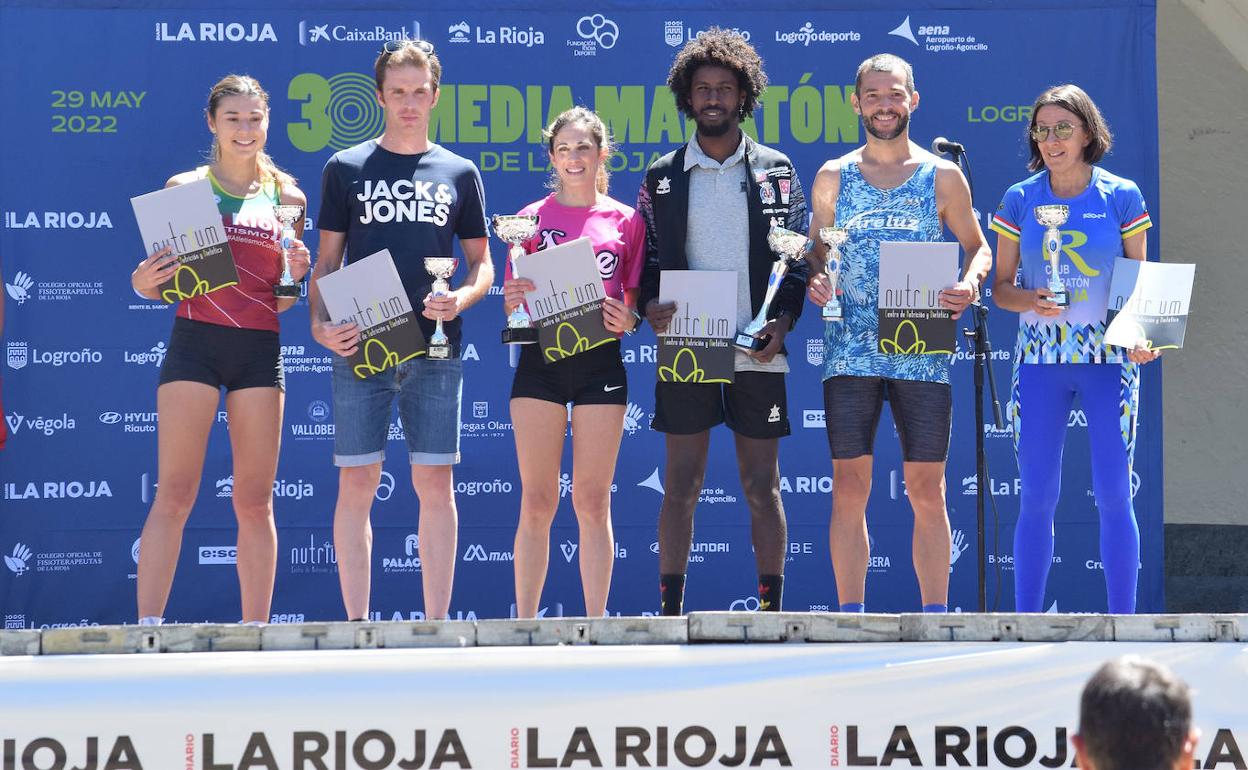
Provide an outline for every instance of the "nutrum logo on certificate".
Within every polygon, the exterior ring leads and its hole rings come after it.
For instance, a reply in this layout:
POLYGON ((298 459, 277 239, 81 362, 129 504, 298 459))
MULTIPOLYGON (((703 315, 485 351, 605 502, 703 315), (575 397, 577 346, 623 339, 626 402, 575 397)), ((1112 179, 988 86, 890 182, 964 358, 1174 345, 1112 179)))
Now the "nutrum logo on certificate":
POLYGON ((167 304, 212 292, 238 283, 239 279, 233 256, 225 235, 222 217, 217 206, 210 182, 206 178, 130 198, 148 256, 169 246, 179 265, 170 280, 160 286, 160 296, 167 304))
POLYGON ((384 249, 318 279, 317 285, 332 322, 338 324, 353 322, 359 326, 360 336, 357 351, 349 359, 353 372, 362 379, 389 369, 425 353, 426 342, 417 322, 417 318, 388 250, 384 249))
POLYGON ((956 324, 951 317, 951 312, 940 305, 940 292, 956 282, 959 244, 952 242, 881 242, 880 249, 878 312, 879 326, 879 352, 886 354, 953 354, 956 349, 955 336, 956 324))
POLYGON ((582 238, 529 254, 518 255, 515 263, 519 276, 531 280, 537 288, 526 297, 538 334, 538 345, 545 363, 555 362, 603 345, 617 339, 605 326, 602 313, 605 291, 591 242, 588 238, 582 238))
POLYGON ((1119 257, 1115 262, 1110 289, 1107 318, 1106 343, 1128 348, 1140 346, 1154 350, 1179 348, 1183 346, 1194 280, 1194 264, 1148 262, 1119 257))
POLYGON ((666 333, 659 335, 657 377, 662 382, 731 384, 734 380, 735 351, 732 344, 736 332, 737 272, 730 271, 665 270, 660 275, 660 300, 666 302, 675 302, 677 306, 666 333))

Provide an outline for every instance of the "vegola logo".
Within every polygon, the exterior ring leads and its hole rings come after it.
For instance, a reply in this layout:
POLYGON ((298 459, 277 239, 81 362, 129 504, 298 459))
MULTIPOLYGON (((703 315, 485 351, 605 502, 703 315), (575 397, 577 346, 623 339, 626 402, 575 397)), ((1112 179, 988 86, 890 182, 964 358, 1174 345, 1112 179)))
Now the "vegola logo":
POLYGON ((572 563, 579 545, 569 540, 563 542, 560 546, 561 552, 567 563, 572 563))

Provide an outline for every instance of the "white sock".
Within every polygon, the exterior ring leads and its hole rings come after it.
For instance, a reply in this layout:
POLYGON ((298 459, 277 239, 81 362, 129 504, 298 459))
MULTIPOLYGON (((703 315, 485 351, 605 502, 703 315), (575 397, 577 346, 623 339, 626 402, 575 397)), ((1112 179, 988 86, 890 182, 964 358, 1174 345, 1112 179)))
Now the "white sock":
POLYGON ((158 626, 164 624, 164 618, 157 616, 144 616, 139 618, 138 624, 141 626, 158 626))

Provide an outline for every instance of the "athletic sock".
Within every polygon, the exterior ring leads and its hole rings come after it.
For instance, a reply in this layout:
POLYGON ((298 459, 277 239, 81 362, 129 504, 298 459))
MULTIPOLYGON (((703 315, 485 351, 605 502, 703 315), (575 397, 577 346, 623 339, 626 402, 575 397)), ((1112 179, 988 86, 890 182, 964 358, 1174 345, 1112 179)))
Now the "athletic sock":
POLYGON ((922 608, 922 613, 932 613, 939 614, 948 613, 948 608, 947 604, 924 604, 922 608))
POLYGON ((783 593, 784 575, 759 575, 758 587, 759 610, 777 612, 781 610, 783 593))
POLYGON ((143 626, 158 626, 164 624, 164 618, 159 616, 144 616, 139 618, 138 625, 143 626))
POLYGON ((844 603, 840 605, 840 612, 845 613, 865 613, 865 603, 860 602, 858 603, 844 603))
POLYGON ((660 590, 661 612, 662 616, 681 616, 683 609, 683 597, 686 579, 686 574, 660 574, 660 590))

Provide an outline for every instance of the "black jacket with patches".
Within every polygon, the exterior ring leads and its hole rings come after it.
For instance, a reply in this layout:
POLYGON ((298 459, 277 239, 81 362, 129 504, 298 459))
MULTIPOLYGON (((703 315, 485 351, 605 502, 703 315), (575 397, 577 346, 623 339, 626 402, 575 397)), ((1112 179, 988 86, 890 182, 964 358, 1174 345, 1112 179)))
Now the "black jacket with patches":
MULTIPOLYGON (((805 234, 809 226, 806 200, 793 164, 783 153, 759 144, 744 133, 744 161, 747 171, 747 199, 749 222, 749 244, 748 267, 752 315, 757 314, 763 301, 775 254, 767 244, 767 234, 774 224, 805 234), (788 185, 788 203, 783 203, 782 187, 788 185), (769 192, 759 190, 765 185, 771 188, 769 192)), ((650 300, 658 297, 661 270, 689 269, 685 248, 689 199, 689 172, 684 167, 687 144, 654 161, 648 169, 639 193, 637 208, 646 223, 646 251, 637 307, 643 311, 650 300)), ((809 267, 805 260, 791 266, 780 286, 769 310, 771 319, 787 312, 792 328, 802 311, 809 267)))

